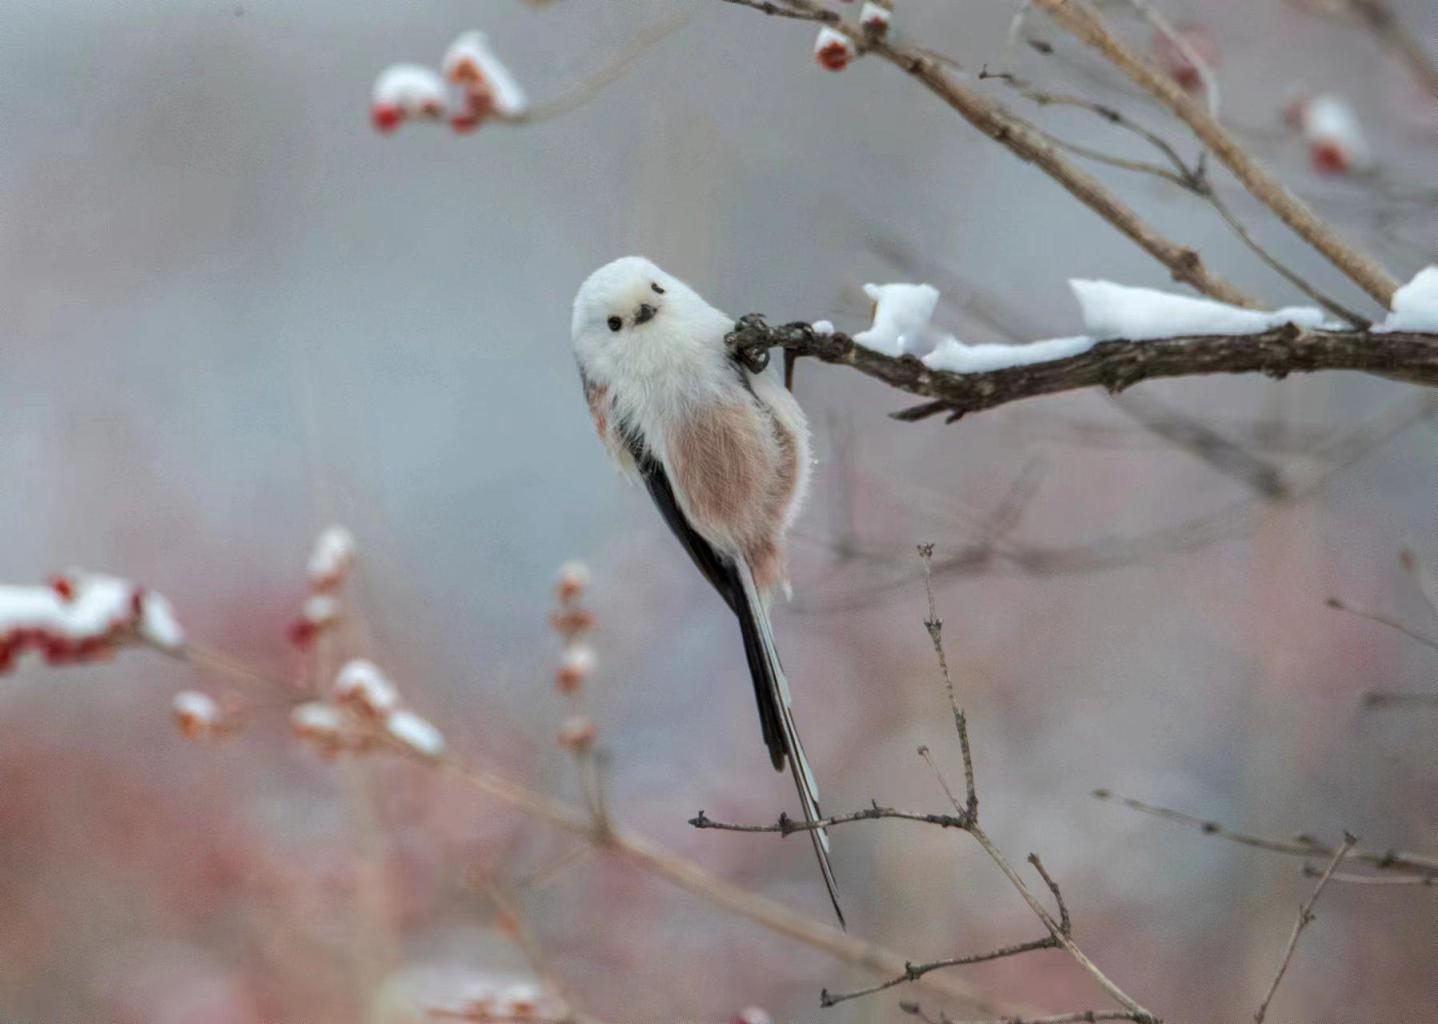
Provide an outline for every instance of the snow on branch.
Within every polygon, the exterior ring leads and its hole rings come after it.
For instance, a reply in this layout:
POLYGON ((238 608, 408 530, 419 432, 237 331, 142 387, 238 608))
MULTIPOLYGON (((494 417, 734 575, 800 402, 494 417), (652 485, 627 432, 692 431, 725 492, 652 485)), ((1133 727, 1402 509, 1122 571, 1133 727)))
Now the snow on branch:
POLYGON ((40 654, 48 664, 59 665, 108 659, 119 646, 142 642, 171 653, 182 648, 186 638, 170 604, 163 596, 124 579, 101 574, 75 571, 41 586, 0 585, 0 673, 10 668, 18 657, 28 651, 40 654))
POLYGON ((1428 267, 1396 292, 1390 317, 1372 330, 1342 329, 1312 307, 1292 307, 1265 313, 1219 302, 1099 281, 1071 280, 1086 333, 1022 344, 967 344, 930 324, 939 295, 930 285, 865 285, 875 305, 873 326, 852 336, 801 322, 772 327, 757 313, 741 318, 727 338, 733 352, 752 369, 765 365, 769 347, 835 364, 848 365, 891 386, 932 400, 894 415, 911 421, 944 412, 952 419, 1026 398, 1097 386, 1116 392, 1146 379, 1226 373, 1262 373, 1278 379, 1291 373, 1327 370, 1361 371, 1417 382, 1438 381, 1438 267, 1428 267))

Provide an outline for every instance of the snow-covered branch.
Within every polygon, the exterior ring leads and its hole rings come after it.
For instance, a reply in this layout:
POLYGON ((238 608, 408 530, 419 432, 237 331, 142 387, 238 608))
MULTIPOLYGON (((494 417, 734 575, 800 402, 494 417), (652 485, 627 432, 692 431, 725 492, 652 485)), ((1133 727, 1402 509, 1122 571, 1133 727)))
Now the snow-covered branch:
POLYGON ((727 339, 736 356, 755 369, 766 362, 769 348, 852 367, 895 388, 931 400, 894 415, 905 421, 946 413, 952 419, 1023 399, 1092 387, 1118 392, 1148 379, 1257 372, 1279 379, 1293 373, 1333 370, 1359 371, 1421 383, 1438 382, 1438 268, 1428 268, 1398 291, 1388 320, 1370 329, 1345 329, 1325 320, 1320 310, 1300 306, 1265 313, 1206 300, 1097 281, 1070 282, 1082 311, 1085 334, 1018 344, 967 344, 929 325, 939 292, 927 285, 898 284, 865 286, 876 307, 871 328, 853 335, 801 322, 772 326, 756 313, 741 318, 727 339))

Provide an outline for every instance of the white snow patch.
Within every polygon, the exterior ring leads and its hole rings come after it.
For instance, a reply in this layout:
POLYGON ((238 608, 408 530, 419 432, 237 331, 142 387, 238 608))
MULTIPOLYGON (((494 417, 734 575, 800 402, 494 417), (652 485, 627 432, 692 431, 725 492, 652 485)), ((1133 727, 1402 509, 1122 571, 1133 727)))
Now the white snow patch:
POLYGON ((812 322, 811 327, 815 334, 821 336, 828 336, 834 334, 834 326, 830 321, 824 320, 812 322))
POLYGON ((1001 344, 981 344, 969 345, 948 336, 928 355, 921 360, 929 369, 959 373, 978 373, 1062 359, 1088 351, 1096 342, 1087 335, 1040 340, 1021 345, 1001 344))
POLYGON ((476 30, 463 33, 454 40, 446 52, 441 65, 445 79, 469 87, 481 85, 487 89, 494 110, 503 117, 515 117, 523 114, 528 108, 527 96, 512 74, 493 52, 484 33, 476 30))
POLYGON ((939 290, 928 284, 895 283, 882 285, 869 283, 864 285, 864 291, 874 304, 873 324, 870 328, 853 336, 856 342, 871 350, 895 357, 907 354, 921 355, 932 350, 936 343, 929 324, 939 298, 939 290))
POLYGON ((325 528, 317 537, 307 564, 307 574, 312 586, 317 589, 327 589, 343 581, 354 561, 356 546, 356 541, 352 532, 344 526, 336 524, 325 528))
POLYGON ((168 650, 174 650, 184 645, 186 637, 170 602, 161 594, 147 590, 140 593, 140 614, 137 627, 140 636, 155 646, 168 650))
POLYGON ((376 79, 372 93, 372 101, 375 106, 396 108, 411 116, 440 116, 448 106, 448 92, 443 78, 431 68, 414 63, 398 63, 385 68, 376 79))
POLYGON ((71 642, 101 640, 132 628, 142 638, 160 647, 172 649, 184 644, 184 634, 168 601, 160 594, 147 591, 127 580, 107 575, 75 571, 51 585, 35 586, 0 585, 0 639, 15 633, 38 633, 71 642))
POLYGON ((221 711, 218 703, 210 696, 198 691, 187 690, 176 693, 172 700, 172 711, 183 721, 193 722, 196 726, 212 726, 219 722, 221 711))
POLYGON ((342 667, 335 681, 334 690, 336 698, 342 702, 355 704, 375 717, 384 717, 391 714, 398 707, 399 699, 397 688, 374 663, 364 659, 353 659, 342 667))
POLYGON ((442 733, 429 721, 409 709, 401 709, 392 713, 386 721, 386 730, 391 737, 407 747, 422 755, 432 758, 438 758, 444 753, 446 746, 442 733))
POLYGON ((1391 312, 1381 325, 1374 328, 1376 333, 1402 331, 1425 332, 1438 332, 1438 265, 1432 265, 1421 270, 1406 284, 1402 286, 1394 293, 1391 312))
POLYGON ((1204 298, 1197 298, 1145 288, 1125 286, 1102 280, 1071 279, 1069 284, 1079 304, 1085 328, 1096 340, 1123 339, 1135 341, 1171 337, 1260 333, 1290 323, 1307 328, 1318 328, 1326 325, 1323 312, 1313 307, 1288 307, 1272 312, 1254 311, 1204 298))
POLYGON ((1305 139, 1311 143, 1330 143, 1336 145, 1348 156, 1351 168, 1369 167, 1373 161, 1372 152, 1361 126, 1361 122, 1353 107, 1344 98, 1330 94, 1320 94, 1309 99, 1302 104, 1299 115, 1301 127, 1305 139))
POLYGON ((293 731, 299 736, 315 739, 330 739, 338 736, 346 729, 346 722, 342 711, 334 705, 320 702, 308 702, 294 707, 290 714, 290 720, 293 731))

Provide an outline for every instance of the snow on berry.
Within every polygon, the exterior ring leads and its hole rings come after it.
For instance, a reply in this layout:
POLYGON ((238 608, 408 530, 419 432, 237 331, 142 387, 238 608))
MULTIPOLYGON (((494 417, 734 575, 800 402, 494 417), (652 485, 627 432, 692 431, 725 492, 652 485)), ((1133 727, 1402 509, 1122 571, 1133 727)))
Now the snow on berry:
POLYGON ((1329 93, 1310 97, 1301 97, 1289 103, 1285 110, 1285 119, 1299 129, 1308 145, 1311 165, 1319 174, 1337 175, 1366 169, 1373 164, 1372 153, 1358 116, 1351 105, 1343 98, 1329 93))
POLYGON ((290 713, 290 725, 294 735, 315 745, 322 754, 332 757, 344 751, 363 750, 374 742, 372 735, 359 728, 357 723, 338 706, 322 702, 308 702, 295 706, 290 713))
POLYGON ((733 1019, 733 1024, 773 1024, 773 1019, 767 1011, 757 1006, 749 1006, 739 1011, 733 1019))
POLYGON ((430 67, 409 63, 399 63, 385 68, 376 79, 372 92, 371 112, 374 125, 380 132, 387 134, 396 130, 403 121, 411 118, 438 119, 445 115, 450 104, 444 79, 430 67))
POLYGON ((820 29, 815 42, 814 53, 816 61, 824 68, 831 71, 840 71, 845 69, 856 55, 854 44, 845 34, 829 26, 825 26, 820 29))
POLYGON ((592 674, 596 666, 596 659, 593 649, 585 644, 573 644, 564 651, 559 668, 556 673, 556 684, 563 693, 574 693, 592 674))
POLYGON ((108 657, 119 643, 141 641, 169 651, 183 647, 185 636, 167 599, 122 578, 74 571, 43 586, 0 586, 0 672, 9 668, 18 655, 35 650, 50 664, 82 662, 108 657))
POLYGON ((341 606, 337 599, 327 594, 312 594, 302 605, 300 616, 289 626, 289 639, 298 647, 307 648, 320 633, 336 624, 340 618, 341 606))
POLYGON ((860 12, 859 20, 862 27, 870 36, 881 37, 887 34, 892 16, 891 10, 874 0, 866 0, 860 12))
POLYGON ((220 705, 209 695, 196 691, 180 691, 173 697, 171 707, 178 728, 185 737, 192 739, 208 738, 221 730, 224 716, 220 705))
POLYGON ((560 568, 556 585, 557 595, 561 602, 569 602, 580 596, 588 586, 591 578, 590 570, 585 563, 575 560, 571 560, 563 564, 560 568))
POLYGON ((342 703, 352 705, 374 718, 384 718, 392 714, 399 705, 398 690, 374 663, 364 659, 353 659, 345 664, 339 672, 334 685, 335 698, 342 703))
POLYGON ((476 126, 490 111, 503 118, 520 117, 528 108, 527 96, 515 78, 489 47, 487 37, 481 31, 466 31, 456 38, 445 53, 441 66, 444 78, 464 89, 467 97, 466 116, 454 119, 465 121, 464 127, 476 126))
POLYGON ((356 543, 353 533, 342 525, 332 525, 319 532, 307 564, 307 574, 311 587, 317 591, 331 590, 342 584, 354 562, 356 543))
POLYGON ((439 758, 445 752, 446 746, 445 740, 439 729, 426 719, 409 709, 399 709, 390 714, 385 723, 385 729, 391 738, 420 755, 431 758, 439 758))

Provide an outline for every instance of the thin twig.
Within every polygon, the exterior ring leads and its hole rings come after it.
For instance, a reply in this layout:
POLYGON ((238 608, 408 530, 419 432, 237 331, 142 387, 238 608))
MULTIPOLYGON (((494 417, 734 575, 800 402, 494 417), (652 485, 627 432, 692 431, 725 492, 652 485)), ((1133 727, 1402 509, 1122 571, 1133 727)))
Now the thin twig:
POLYGON ((682 15, 675 15, 645 28, 624 48, 603 65, 561 96, 537 105, 516 116, 506 118, 509 124, 530 124, 542 122, 567 113, 585 104, 604 88, 620 78, 639 57, 663 40, 688 24, 689 19, 682 15))
POLYGON ((815 21, 829 23, 839 20, 839 15, 835 12, 823 10, 799 10, 780 2, 772 2, 772 0, 722 0, 724 2, 752 9, 767 15, 806 21, 815 21))
POLYGON ((933 646, 951 709, 955 727, 959 740, 964 771, 966 798, 963 812, 971 824, 977 824, 979 802, 976 787, 974 769, 966 715, 958 702, 942 641, 942 622, 937 613, 932 583, 932 564, 934 545, 930 543, 918 546, 922 566, 929 612, 924 624, 933 646))
POLYGON ((1281 982, 1291 961, 1301 934, 1314 919, 1313 908, 1330 880, 1334 872, 1357 843, 1357 838, 1345 832, 1343 843, 1333 856, 1307 901, 1301 906, 1282 959, 1275 975, 1254 1016, 1255 1024, 1263 1024, 1269 1005, 1281 982))
POLYGON ((1329 597, 1325 603, 1329 607, 1384 626, 1400 633, 1433 650, 1438 650, 1438 641, 1409 627, 1401 622, 1384 614, 1350 606, 1336 597, 1329 597))
POLYGON ((1438 65, 1424 47, 1417 35, 1403 26, 1385 0, 1350 0, 1350 4, 1361 16, 1380 41, 1398 53, 1421 84, 1434 98, 1438 100, 1438 65))
MULTIPOLYGON (((1272 852, 1309 858, 1334 856, 1338 848, 1323 843, 1310 836, 1300 836, 1291 841, 1278 840, 1235 831, 1217 822, 1127 797, 1118 796, 1101 788, 1092 794, 1100 800, 1112 801, 1139 812, 1197 829, 1204 834, 1235 843, 1272 852)), ((1373 865, 1382 869, 1411 873, 1438 873, 1438 858, 1396 850, 1381 851, 1355 848, 1347 852, 1348 859, 1373 865)))

